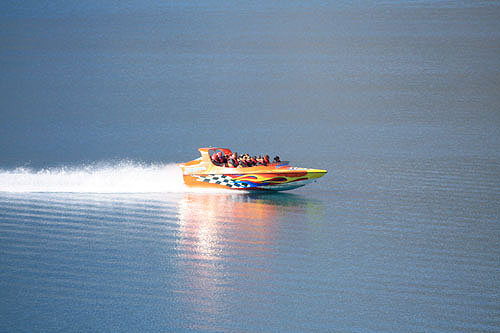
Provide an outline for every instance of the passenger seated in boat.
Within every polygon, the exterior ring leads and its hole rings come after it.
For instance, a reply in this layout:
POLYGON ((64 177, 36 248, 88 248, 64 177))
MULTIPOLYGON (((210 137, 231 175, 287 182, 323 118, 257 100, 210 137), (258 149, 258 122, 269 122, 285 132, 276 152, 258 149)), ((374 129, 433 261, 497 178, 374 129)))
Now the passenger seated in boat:
POLYGON ((223 166, 224 164, 223 160, 221 156, 222 155, 219 151, 219 153, 214 153, 211 158, 213 163, 218 166, 223 166))
POLYGON ((266 154, 263 159, 265 164, 266 165, 270 163, 269 159, 269 155, 266 154))
POLYGON ((225 154, 221 152, 218 152, 217 155, 219 156, 220 160, 221 161, 223 166, 227 166, 227 158, 225 154))
POLYGON ((239 161, 243 168, 244 167, 248 167, 250 166, 248 162, 247 155, 245 155, 247 154, 243 155, 239 161))
POLYGON ((239 163, 238 162, 238 156, 237 152, 233 152, 231 156, 229 158, 227 163, 228 167, 234 167, 234 168, 238 167, 239 163))
POLYGON ((247 153, 247 163, 249 167, 255 166, 256 165, 256 161, 249 155, 247 153))
POLYGON ((243 167, 251 167, 252 165, 252 161, 251 163, 250 156, 248 154, 244 154, 241 159, 240 162, 241 163, 243 167))
POLYGON ((244 167, 243 155, 237 157, 238 167, 244 167))
POLYGON ((274 159, 274 163, 280 163, 281 162, 279 156, 275 156, 274 159))
POLYGON ((218 158, 216 153, 213 153, 211 156, 211 160, 213 164, 214 162, 214 164, 218 162, 217 161, 218 158))
POLYGON ((262 156, 260 156, 255 160, 257 161, 257 165, 263 165, 263 166, 267 165, 267 164, 262 156))

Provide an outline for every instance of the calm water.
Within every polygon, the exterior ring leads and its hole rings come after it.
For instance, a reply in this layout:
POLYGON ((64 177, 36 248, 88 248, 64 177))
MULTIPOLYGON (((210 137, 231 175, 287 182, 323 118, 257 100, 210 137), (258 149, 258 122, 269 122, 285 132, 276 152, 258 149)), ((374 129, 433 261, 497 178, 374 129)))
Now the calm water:
POLYGON ((141 4, 25 1, 21 4, 8 1, 0 3, 0 290, 0 331, 150 331, 169 330, 220 331, 500 331, 500 5, 493 1, 408 1, 312 3, 175 3, 146 1, 141 4), (186 192, 174 163, 197 158, 197 146, 224 145, 240 152, 277 154, 294 164, 330 170, 319 182, 287 193, 251 195, 220 192, 186 192))

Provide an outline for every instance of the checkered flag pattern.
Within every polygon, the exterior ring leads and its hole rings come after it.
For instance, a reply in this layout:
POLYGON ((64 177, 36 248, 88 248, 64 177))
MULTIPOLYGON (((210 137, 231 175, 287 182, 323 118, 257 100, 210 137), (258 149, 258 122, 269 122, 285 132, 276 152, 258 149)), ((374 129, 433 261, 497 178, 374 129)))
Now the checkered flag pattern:
POLYGON ((248 183, 244 182, 234 181, 231 176, 219 175, 208 175, 206 176, 195 176, 199 179, 197 180, 200 181, 216 184, 224 185, 231 188, 246 188, 250 186, 248 183))

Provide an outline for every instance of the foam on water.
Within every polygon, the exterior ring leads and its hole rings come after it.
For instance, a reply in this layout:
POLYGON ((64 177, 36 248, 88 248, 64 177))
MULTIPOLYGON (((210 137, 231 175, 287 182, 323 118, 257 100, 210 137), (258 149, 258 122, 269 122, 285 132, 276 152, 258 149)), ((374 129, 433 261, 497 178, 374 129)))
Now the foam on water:
POLYGON ((182 173, 176 164, 144 164, 127 161, 113 164, 86 165, 74 167, 62 167, 37 170, 22 167, 11 170, 0 170, 0 191, 7 192, 77 192, 100 193, 136 193, 159 192, 184 192, 188 190, 183 182, 182 173))

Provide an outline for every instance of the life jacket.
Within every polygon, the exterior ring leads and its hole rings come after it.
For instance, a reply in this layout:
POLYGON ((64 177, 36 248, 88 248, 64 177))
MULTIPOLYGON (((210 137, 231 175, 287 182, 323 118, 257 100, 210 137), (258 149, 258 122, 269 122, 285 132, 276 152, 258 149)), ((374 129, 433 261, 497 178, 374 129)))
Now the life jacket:
POLYGON ((217 154, 213 154, 212 157, 212 159, 214 163, 215 164, 221 166, 219 165, 223 164, 223 162, 221 158, 217 154))
POLYGON ((228 166, 231 167, 237 167, 239 163, 238 162, 235 158, 230 158, 228 161, 228 166))

